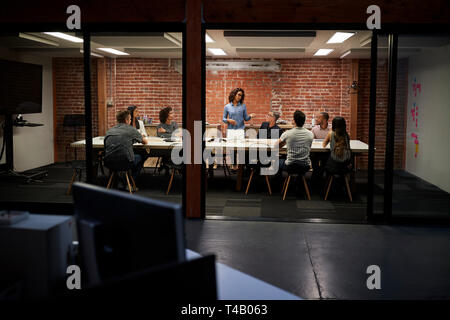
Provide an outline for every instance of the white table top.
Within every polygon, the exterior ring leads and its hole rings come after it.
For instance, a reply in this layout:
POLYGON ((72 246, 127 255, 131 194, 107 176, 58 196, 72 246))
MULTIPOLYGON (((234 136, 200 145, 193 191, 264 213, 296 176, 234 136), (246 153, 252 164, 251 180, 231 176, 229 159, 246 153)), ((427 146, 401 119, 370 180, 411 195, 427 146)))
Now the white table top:
MULTIPOLYGON (((256 148, 260 149, 265 148, 271 148, 276 140, 274 139, 246 139, 244 140, 236 140, 222 141, 216 140, 209 142, 208 140, 205 144, 207 148, 215 149, 222 148, 224 149, 229 148, 238 149, 236 150, 243 149, 247 150, 250 148, 256 148)), ((177 142, 167 142, 158 137, 149 137, 149 144, 145 145, 138 143, 134 144, 135 148, 158 149, 170 149, 174 147, 181 147, 182 145, 181 141, 177 142)), ((360 140, 350 140, 350 146, 353 153, 364 153, 368 152, 368 145, 360 140)), ((314 139, 311 148, 311 152, 325 152, 329 151, 329 144, 326 148, 322 147, 322 139, 314 139)), ((93 138, 93 148, 99 149, 104 147, 104 137, 101 136, 93 138)), ((85 147, 85 140, 80 140, 71 144, 72 147, 85 147)), ((282 148, 286 149, 286 146, 282 148)))
MULTIPOLYGON (((217 293, 219 300, 303 300, 303 299, 279 288, 265 282, 235 269, 218 262, 216 262, 216 271, 217 293)), ((187 261, 202 256, 192 250, 186 249, 186 255, 187 261)))

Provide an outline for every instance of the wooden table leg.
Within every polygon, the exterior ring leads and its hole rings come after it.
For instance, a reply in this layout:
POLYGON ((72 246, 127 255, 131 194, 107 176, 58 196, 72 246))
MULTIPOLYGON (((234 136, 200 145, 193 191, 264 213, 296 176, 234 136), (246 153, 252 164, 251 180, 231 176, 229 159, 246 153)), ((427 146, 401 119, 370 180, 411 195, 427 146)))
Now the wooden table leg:
POLYGON ((244 164, 239 164, 238 167, 237 177, 236 186, 236 191, 241 191, 242 186, 243 174, 244 168, 244 164))

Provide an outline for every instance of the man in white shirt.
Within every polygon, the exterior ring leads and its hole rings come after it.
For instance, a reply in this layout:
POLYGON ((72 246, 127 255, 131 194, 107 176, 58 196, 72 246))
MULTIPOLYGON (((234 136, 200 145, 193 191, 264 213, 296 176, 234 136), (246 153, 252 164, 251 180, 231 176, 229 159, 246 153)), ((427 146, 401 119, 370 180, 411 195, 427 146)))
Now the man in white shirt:
POLYGON ((281 147, 285 144, 287 145, 287 159, 280 159, 279 172, 286 171, 291 168, 300 173, 303 174, 309 171, 311 162, 309 157, 310 151, 314 136, 312 132, 305 128, 303 128, 306 118, 305 114, 299 110, 294 111, 294 121, 296 125, 295 127, 283 133, 276 143, 281 147))

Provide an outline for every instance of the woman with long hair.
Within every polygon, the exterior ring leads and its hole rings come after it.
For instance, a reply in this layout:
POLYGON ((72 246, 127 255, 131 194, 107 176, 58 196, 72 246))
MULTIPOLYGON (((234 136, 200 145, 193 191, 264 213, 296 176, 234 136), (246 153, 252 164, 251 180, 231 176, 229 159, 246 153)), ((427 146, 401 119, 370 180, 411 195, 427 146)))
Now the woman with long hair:
POLYGON ((223 122, 227 124, 227 139, 240 138, 244 139, 245 135, 244 131, 245 125, 244 121, 249 121, 254 115, 252 114, 248 115, 246 105, 244 104, 245 94, 244 90, 240 88, 235 88, 230 92, 229 97, 229 103, 224 107, 223 118, 223 122))
POLYGON ((323 147, 326 147, 330 142, 330 156, 325 167, 326 171, 332 174, 345 174, 351 170, 351 159, 350 138, 346 130, 346 120, 342 117, 338 116, 333 119, 332 124, 332 131, 330 131, 326 137, 323 142, 323 147))
MULTIPOLYGON (((222 121, 227 124, 227 140, 236 139, 242 140, 245 139, 245 125, 244 121, 249 121, 254 115, 252 114, 248 115, 246 105, 244 104, 245 94, 244 90, 241 88, 235 88, 230 92, 229 97, 229 102, 224 108, 223 117, 222 121)), ((236 157, 234 157, 234 163, 231 170, 237 170, 238 166, 236 164, 236 157)))

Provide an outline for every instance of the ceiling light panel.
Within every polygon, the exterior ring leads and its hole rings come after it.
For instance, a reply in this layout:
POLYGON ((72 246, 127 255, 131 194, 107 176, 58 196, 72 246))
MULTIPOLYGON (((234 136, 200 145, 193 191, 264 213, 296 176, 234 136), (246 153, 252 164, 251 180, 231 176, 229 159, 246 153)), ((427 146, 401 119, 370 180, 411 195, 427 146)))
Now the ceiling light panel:
POLYGON ((76 43, 82 43, 83 41, 83 39, 73 36, 64 33, 58 32, 44 32, 44 34, 45 34, 62 39, 76 43))
POLYGON ((320 49, 313 55, 316 56, 325 56, 329 54, 333 51, 335 50, 333 49, 320 49))
POLYGON ((327 42, 328 44, 335 43, 342 43, 348 39, 348 38, 352 37, 355 33, 341 32, 336 32, 327 42))
POLYGON ((218 48, 208 48, 208 49, 213 55, 222 56, 226 55, 226 54, 222 49, 218 48))

